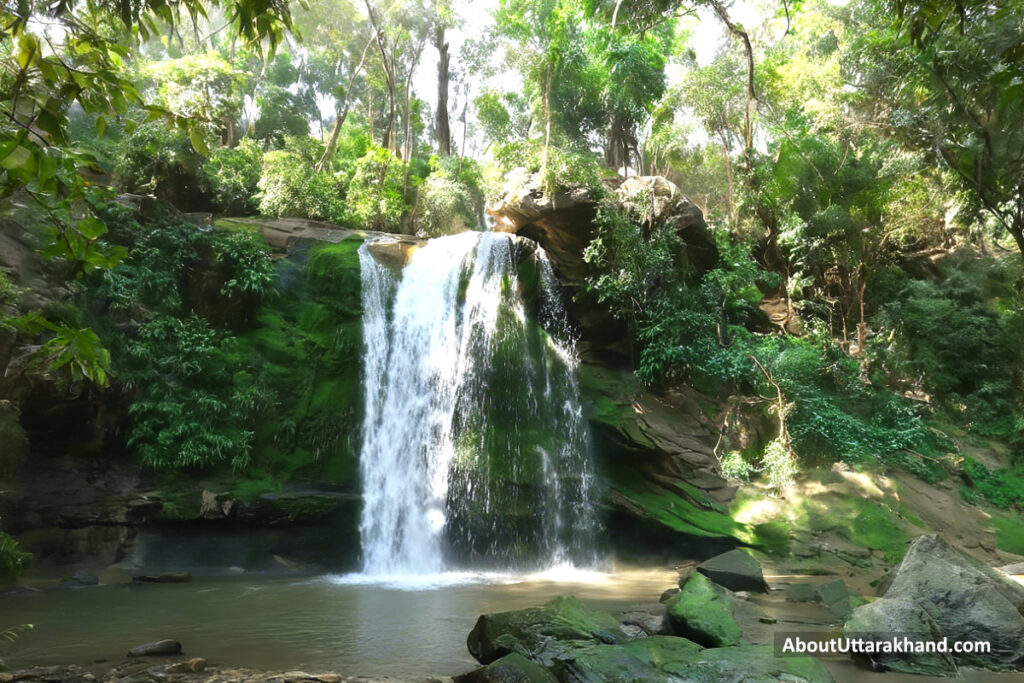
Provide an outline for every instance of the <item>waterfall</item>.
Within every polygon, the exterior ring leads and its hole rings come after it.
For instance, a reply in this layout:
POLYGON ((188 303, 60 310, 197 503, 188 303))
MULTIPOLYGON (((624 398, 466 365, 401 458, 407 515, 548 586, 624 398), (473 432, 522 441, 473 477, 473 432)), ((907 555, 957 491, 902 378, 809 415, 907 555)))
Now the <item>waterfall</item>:
POLYGON ((588 453, 589 435, 583 419, 575 373, 575 356, 551 265, 543 251, 531 241, 505 234, 471 232, 432 240, 414 252, 400 274, 377 262, 366 243, 360 250, 364 328, 363 359, 365 398, 361 467, 364 504, 360 526, 366 575, 430 574, 456 567, 516 569, 541 567, 559 562, 591 563, 595 525, 590 493, 593 475, 588 453))

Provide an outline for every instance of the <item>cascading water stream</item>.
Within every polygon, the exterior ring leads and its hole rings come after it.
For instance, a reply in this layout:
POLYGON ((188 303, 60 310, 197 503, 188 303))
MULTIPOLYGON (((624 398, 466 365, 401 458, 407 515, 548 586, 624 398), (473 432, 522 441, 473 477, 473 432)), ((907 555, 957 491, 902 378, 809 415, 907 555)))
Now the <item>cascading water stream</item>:
POLYGON ((554 275, 544 251, 528 240, 498 233, 468 233, 431 240, 414 253, 400 275, 375 260, 367 244, 360 249, 364 319, 364 380, 366 396, 361 463, 364 503, 361 525, 365 575, 434 574, 453 567, 536 568, 560 562, 592 563, 595 525, 589 490, 592 480, 587 431, 580 404, 573 350, 566 331, 554 275), (548 321, 546 331, 536 320, 548 321))

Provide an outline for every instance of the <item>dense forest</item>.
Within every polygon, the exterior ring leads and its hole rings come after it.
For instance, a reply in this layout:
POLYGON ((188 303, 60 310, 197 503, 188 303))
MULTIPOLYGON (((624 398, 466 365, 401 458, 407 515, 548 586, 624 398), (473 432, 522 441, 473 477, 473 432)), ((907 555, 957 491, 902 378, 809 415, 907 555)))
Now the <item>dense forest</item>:
MULTIPOLYGON (((358 495, 364 403, 367 273, 360 245, 385 233, 415 254, 430 238, 496 229, 535 239, 551 256, 578 362, 580 393, 595 445, 599 483, 629 503, 601 503, 606 530, 642 531, 646 545, 618 538, 617 554, 672 559, 677 536, 724 539, 782 558, 828 513, 844 518, 846 540, 895 567, 912 536, 941 526, 889 500, 869 507, 854 496, 829 512, 799 506, 815 472, 910 476, 987 519, 992 564, 1024 552, 1024 3, 914 0, 497 0, 496 4, 453 0, 120 0, 4 1, 0 22, 0 481, 25 482, 63 455, 142 478, 161 502, 145 523, 192 523, 184 491, 202 479, 202 516, 238 502, 254 522, 315 518, 324 511, 348 520, 359 515, 327 495, 267 514, 260 504, 304 481, 358 495), (678 410, 681 395, 699 404, 709 460, 696 465, 631 426, 652 396, 678 410), (328 234, 314 245, 274 244, 272 230, 328 234), (707 495, 687 483, 706 471, 724 483, 707 495), (776 516, 750 516, 766 500, 776 516)), ((1 508, 0 584, 51 561, 13 504, 1 508)), ((490 451, 486 480, 519 483, 528 465, 505 472, 492 452, 507 428, 497 417, 471 434, 490 451)), ((539 425, 509 427, 525 464, 528 443, 545 455, 557 451, 539 425)), ((488 411, 527 400, 505 389, 517 376, 497 374, 488 411)), ((525 324, 518 343, 540 347, 557 334, 543 321, 525 324)), ((464 559, 494 559, 466 520, 464 559)), ((544 287, 519 264, 518 285, 526 303, 544 287)), ((458 425, 456 464, 472 438, 458 425)))

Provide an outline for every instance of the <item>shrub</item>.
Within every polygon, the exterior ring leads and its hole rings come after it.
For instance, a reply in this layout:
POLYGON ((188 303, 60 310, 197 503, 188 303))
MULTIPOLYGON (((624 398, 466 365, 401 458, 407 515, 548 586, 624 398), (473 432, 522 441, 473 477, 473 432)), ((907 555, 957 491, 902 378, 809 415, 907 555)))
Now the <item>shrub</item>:
POLYGON ((232 300, 252 303, 271 293, 276 278, 272 261, 257 233, 210 233, 172 218, 140 223, 131 216, 115 210, 108 219, 112 232, 131 241, 128 258, 117 267, 105 272, 92 284, 96 299, 109 305, 115 322, 102 329, 113 358, 116 376, 125 389, 133 391, 128 441, 144 464, 157 468, 204 469, 227 463, 237 469, 248 466, 256 420, 273 401, 269 393, 245 371, 246 363, 238 338, 213 326, 210 321, 194 312, 192 285, 209 282, 232 300))
POLYGON ((256 142, 250 139, 243 139, 236 148, 219 147, 213 150, 203 166, 205 186, 211 197, 215 208, 221 212, 236 215, 248 215, 256 212, 259 204, 257 194, 262 168, 263 153, 256 142))
POLYGON ((406 207, 403 194, 404 172, 404 164, 389 150, 374 146, 356 163, 347 193, 347 205, 349 218, 352 223, 360 228, 393 232, 400 231, 401 219, 406 207))
POLYGON ((587 150, 549 146, 546 151, 541 140, 522 140, 505 144, 496 149, 494 155, 499 168, 506 174, 516 168, 524 167, 529 175, 541 174, 540 183, 545 192, 551 194, 559 187, 586 187, 595 198, 601 196, 604 191, 602 180, 607 174, 613 173, 602 166, 596 154, 587 150))
POLYGON ((419 188, 415 213, 416 217, 417 233, 430 237, 456 233, 479 228, 479 218, 478 205, 470 189, 456 177, 439 168, 429 175, 419 188))
POLYGON ((132 134, 123 137, 117 148, 114 171, 116 186, 127 192, 141 194, 153 194, 170 202, 181 210, 205 210, 211 205, 204 190, 203 160, 195 151, 185 131, 161 121, 140 124, 132 134))
POLYGON ((753 466, 743 458, 742 454, 736 451, 731 451, 722 457, 720 464, 720 471, 723 477, 731 480, 748 481, 754 470, 753 466))
POLYGON ((260 212, 270 216, 307 218, 341 223, 345 221, 345 206, 342 200, 342 187, 337 177, 327 172, 314 172, 313 168, 321 152, 319 143, 307 138, 286 138, 285 149, 268 152, 264 155, 262 174, 258 183, 260 212))
POLYGON ((13 582, 22 574, 27 567, 31 559, 31 555, 21 550, 16 540, 0 530, 0 584, 13 582))

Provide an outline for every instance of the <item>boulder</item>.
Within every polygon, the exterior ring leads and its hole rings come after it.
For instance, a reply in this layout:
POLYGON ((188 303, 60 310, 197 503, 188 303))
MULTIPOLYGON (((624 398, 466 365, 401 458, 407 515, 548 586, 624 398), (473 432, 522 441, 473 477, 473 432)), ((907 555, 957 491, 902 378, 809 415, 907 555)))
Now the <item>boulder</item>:
POLYGON ((700 573, 694 573, 686 581, 680 593, 667 603, 666 620, 672 632, 706 647, 722 647, 738 645, 741 639, 741 630, 733 616, 731 599, 722 588, 714 584, 700 573))
POLYGON ((467 639, 468 651, 482 664, 488 664, 511 653, 517 653, 529 657, 548 640, 602 643, 625 643, 629 638, 622 630, 617 620, 609 614, 589 610, 573 596, 561 596, 540 607, 490 614, 481 615, 467 639))
POLYGON ((628 626, 640 629, 645 636, 668 634, 667 627, 665 618, 648 612, 634 611, 623 613, 620 617, 620 621, 623 625, 624 629, 628 626))
POLYGON ((813 584, 803 583, 790 584, 786 589, 786 600, 789 602, 815 602, 818 598, 817 589, 813 584))
MULTIPOLYGON (((895 636, 925 642, 938 642, 942 637, 940 629, 923 606, 909 600, 894 598, 867 604, 855 610, 845 625, 845 634, 853 639, 863 637, 879 641, 895 636)), ((949 655, 940 653, 908 655, 880 653, 869 657, 875 665, 892 671, 931 676, 943 676, 956 675, 956 665, 949 655)))
MULTIPOLYGON (((524 236, 537 241, 549 254, 564 279, 580 281, 587 270, 581 255, 593 237, 593 223, 599 203, 590 189, 582 186, 561 187, 552 195, 545 194, 539 174, 531 174, 521 167, 506 175, 505 184, 499 197, 487 207, 486 211, 494 220, 494 230, 524 236)), ((652 222, 670 223, 684 241, 686 259, 701 273, 709 268, 717 261, 717 249, 700 209, 686 198, 674 184, 660 176, 630 177, 612 190, 613 199, 652 222)))
POLYGON ((738 548, 714 557, 698 565, 696 570, 719 585, 734 591, 768 592, 769 588, 763 576, 762 570, 758 562, 747 553, 738 548))
POLYGON ((717 249, 701 210, 681 193, 677 186, 663 176, 632 176, 623 181, 614 193, 618 201, 635 215, 645 216, 650 224, 666 223, 672 226, 685 243, 687 260, 702 272, 714 266, 718 257, 717 249))
POLYGON ((646 683, 675 683, 679 681, 740 681, 752 683, 775 683, 782 680, 791 683, 828 683, 833 680, 823 665, 814 658, 806 656, 775 657, 770 647, 743 645, 706 650, 691 641, 673 636, 654 636, 618 645, 590 645, 571 649, 551 665, 551 670, 559 680, 583 683, 605 683, 609 681, 642 681, 646 683))
POLYGON ((545 669, 538 664, 517 653, 511 653, 487 665, 464 674, 453 677, 454 683, 556 683, 557 679, 545 669))
MULTIPOLYGON (((953 654, 957 665, 995 669, 1019 669, 1024 667, 1024 587, 1003 574, 951 546, 938 535, 925 535, 914 540, 880 600, 856 608, 845 626, 846 633, 928 633, 954 641, 985 641, 991 644, 991 652, 980 654, 953 654)), ((932 667, 930 660, 919 655, 904 657, 903 664, 887 661, 886 666, 908 670, 932 667)))
POLYGON ((128 655, 130 657, 167 656, 180 654, 182 650, 181 642, 174 640, 166 639, 140 645, 129 650, 128 655))

